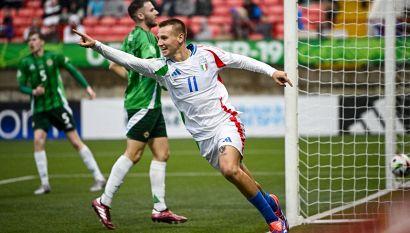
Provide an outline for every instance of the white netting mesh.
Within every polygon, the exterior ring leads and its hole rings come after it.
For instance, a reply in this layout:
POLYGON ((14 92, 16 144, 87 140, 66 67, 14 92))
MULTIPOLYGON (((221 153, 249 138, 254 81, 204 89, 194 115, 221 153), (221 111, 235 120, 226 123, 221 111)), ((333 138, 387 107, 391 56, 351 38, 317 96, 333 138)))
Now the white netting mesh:
MULTIPOLYGON (((396 152, 410 154, 410 29, 410 17, 406 10, 407 0, 372 1, 366 0, 313 1, 307 0, 300 3, 299 8, 298 51, 299 63, 298 67, 299 77, 299 147, 300 199, 301 215, 306 218, 337 208, 358 205, 340 212, 329 212, 331 219, 367 217, 380 214, 396 200, 395 193, 389 192, 385 195, 378 196, 386 187, 385 169, 390 169, 389 165, 385 166, 385 131, 386 121, 395 121, 396 126, 394 134, 396 141, 396 152), (391 107, 387 105, 385 92, 384 61, 385 30, 383 16, 386 4, 394 4, 394 12, 388 13, 396 16, 396 52, 395 119, 388 119, 385 109, 391 107), (361 204, 361 199, 373 196, 377 197, 361 204)), ((405 196, 405 190, 399 189, 399 196, 405 196)), ((399 178, 400 183, 410 180, 399 178)))

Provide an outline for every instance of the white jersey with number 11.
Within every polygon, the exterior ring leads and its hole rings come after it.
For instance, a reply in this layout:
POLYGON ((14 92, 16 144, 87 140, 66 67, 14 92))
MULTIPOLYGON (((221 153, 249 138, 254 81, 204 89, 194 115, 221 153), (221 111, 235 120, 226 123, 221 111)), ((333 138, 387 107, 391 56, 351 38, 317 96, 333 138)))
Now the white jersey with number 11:
POLYGON ((226 121, 232 121, 239 124, 239 120, 235 108, 230 104, 228 93, 218 73, 222 68, 234 68, 243 69, 264 74, 270 77, 277 70, 272 67, 255 59, 221 50, 217 48, 208 46, 191 44, 187 47, 191 52, 191 56, 185 61, 177 62, 167 58, 145 59, 141 59, 129 54, 105 45, 97 41, 94 49, 110 60, 122 65, 128 69, 134 70, 148 77, 152 77, 168 89, 170 96, 177 108, 181 112, 186 127, 196 141, 201 141, 213 137, 219 125, 226 121))

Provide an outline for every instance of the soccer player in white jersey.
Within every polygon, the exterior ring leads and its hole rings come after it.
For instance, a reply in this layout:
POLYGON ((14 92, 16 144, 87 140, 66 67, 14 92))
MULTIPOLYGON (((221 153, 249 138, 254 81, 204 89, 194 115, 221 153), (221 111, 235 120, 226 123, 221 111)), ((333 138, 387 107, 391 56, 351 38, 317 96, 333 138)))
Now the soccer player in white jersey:
POLYGON ((227 180, 236 186, 239 191, 254 205, 263 216, 268 225, 271 232, 288 232, 288 226, 287 221, 280 208, 278 200, 275 195, 265 193, 242 162, 245 139, 244 128, 235 109, 230 103, 227 91, 217 74, 224 67, 243 69, 264 74, 270 77, 281 86, 292 85, 285 72, 277 70, 266 64, 245 56, 230 53, 213 47, 191 44, 186 47, 186 28, 183 22, 177 19, 169 19, 160 23, 157 37, 159 46, 164 58, 142 59, 107 46, 83 33, 75 32, 82 37, 80 46, 92 48, 108 59, 129 69, 136 71, 154 79, 167 88, 174 103, 183 116, 186 127, 198 144, 201 154, 214 168, 218 169, 227 180))

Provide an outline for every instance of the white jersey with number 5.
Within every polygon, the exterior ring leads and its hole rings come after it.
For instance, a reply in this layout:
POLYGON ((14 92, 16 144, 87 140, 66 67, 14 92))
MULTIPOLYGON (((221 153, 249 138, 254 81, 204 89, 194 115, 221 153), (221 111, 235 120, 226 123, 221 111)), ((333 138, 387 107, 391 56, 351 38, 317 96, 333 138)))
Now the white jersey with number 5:
POLYGON ((231 104, 228 97, 228 93, 218 74, 221 69, 225 67, 243 69, 265 74, 270 77, 276 70, 271 66, 248 57, 227 52, 214 47, 191 44, 187 47, 191 52, 191 56, 187 60, 180 62, 176 62, 166 58, 148 59, 141 59, 107 46, 99 42, 97 42, 94 48, 107 58, 129 69, 131 69, 150 77, 155 78, 159 83, 167 88, 174 103, 183 116, 186 127, 196 141, 201 141, 213 137, 219 125, 226 121, 231 121, 237 124, 239 130, 239 121, 236 110, 231 104))

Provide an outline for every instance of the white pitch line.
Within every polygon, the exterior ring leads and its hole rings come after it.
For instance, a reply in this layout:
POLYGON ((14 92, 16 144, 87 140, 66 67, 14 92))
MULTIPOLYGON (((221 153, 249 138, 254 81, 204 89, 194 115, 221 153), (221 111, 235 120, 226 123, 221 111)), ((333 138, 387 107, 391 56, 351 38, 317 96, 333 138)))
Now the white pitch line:
MULTIPOLYGON (((217 172, 170 172, 165 174, 168 177, 210 177, 221 176, 221 174, 217 172)), ((91 174, 54 174, 56 175, 51 175, 51 178, 78 178, 91 177, 91 174)), ((285 173, 281 172, 253 172, 252 174, 255 176, 265 176, 282 175, 285 173)), ((149 173, 132 173, 127 175, 127 177, 149 177, 149 173)))
MULTIPOLYGON (((221 174, 217 172, 171 172, 166 174, 167 177, 214 177, 221 176, 221 174)), ((32 175, 30 176, 26 176, 18 177, 2 180, 0 180, 0 185, 2 185, 24 181, 36 179, 39 177, 37 176, 32 175)), ((55 179, 80 178, 88 178, 93 176, 90 174, 53 174, 55 175, 50 175, 50 178, 55 179)), ((255 176, 266 176, 283 175, 283 172, 253 172, 252 174, 255 176)), ((149 177, 149 174, 145 173, 132 173, 127 175, 127 177, 149 177)))
POLYGON ((32 176, 26 176, 18 177, 2 180, 0 180, 0 185, 8 184, 13 183, 15 183, 23 181, 32 180, 38 177, 36 176, 30 175, 32 176))
MULTIPOLYGON (((262 155, 279 156, 283 156, 283 151, 284 150, 272 148, 274 149, 267 148, 269 149, 256 149, 249 148, 245 149, 245 158, 251 159, 253 155, 262 155)), ((201 158, 202 157, 200 154, 198 149, 194 150, 175 150, 171 151, 172 155, 170 156, 193 156, 201 158)), ((69 157, 77 157, 78 153, 74 152, 64 151, 65 152, 52 153, 53 158, 54 157, 62 158, 69 157)), ((115 151, 104 151, 104 153, 96 153, 96 157, 111 157, 120 155, 119 151, 117 150, 115 151)), ((30 153, 17 153, 13 156, 20 158, 24 157, 28 157, 32 158, 32 154, 30 153)), ((5 161, 9 157, 4 157, 5 161)), ((151 155, 147 154, 146 156, 150 157, 151 155)), ((4 159, 1 156, 0 159, 4 159)))

